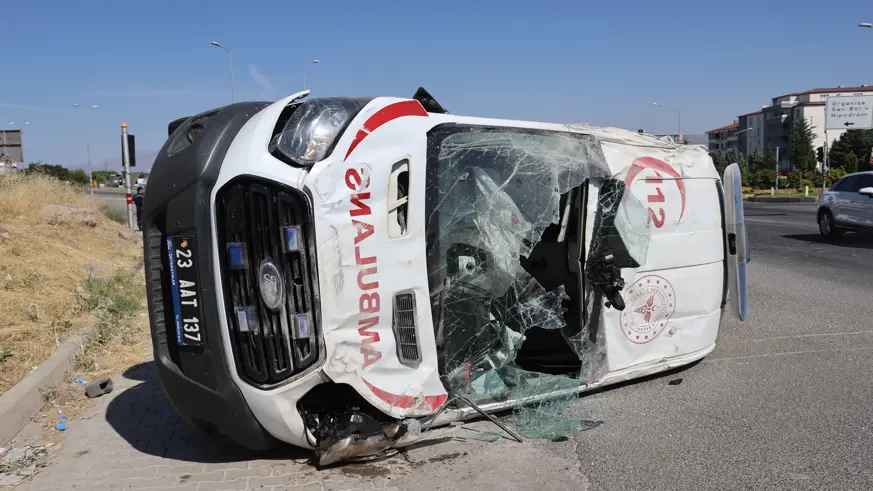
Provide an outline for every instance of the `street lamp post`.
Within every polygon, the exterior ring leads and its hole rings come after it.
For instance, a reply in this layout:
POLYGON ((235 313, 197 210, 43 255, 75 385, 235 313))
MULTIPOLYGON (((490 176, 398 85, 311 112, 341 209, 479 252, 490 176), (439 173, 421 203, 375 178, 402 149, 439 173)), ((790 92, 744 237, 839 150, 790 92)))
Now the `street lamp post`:
POLYGON ((859 27, 864 28, 873 28, 873 23, 861 23, 860 22, 859 27))
POLYGON ((320 60, 316 59, 313 60, 304 62, 303 62, 302 66, 303 82, 303 90, 306 90, 306 65, 309 64, 316 64, 320 63, 320 60))
POLYGON ((230 66, 232 86, 232 102, 235 103, 235 86, 233 64, 232 55, 232 51, 218 42, 213 40, 210 44, 216 47, 223 49, 229 53, 230 66))
POLYGON ((681 138, 681 111, 678 109, 662 105, 656 102, 651 103, 655 106, 674 111, 677 113, 677 138, 681 138))
MULTIPOLYGON (((89 119, 86 111, 85 118, 85 130, 86 142, 87 154, 89 173, 89 191, 93 196, 93 189, 94 185, 93 174, 90 151, 89 130, 89 119)), ((86 106, 86 109, 94 109, 98 107, 97 105, 86 106)), ((72 104, 72 106, 76 108, 82 108, 79 104, 72 104)))

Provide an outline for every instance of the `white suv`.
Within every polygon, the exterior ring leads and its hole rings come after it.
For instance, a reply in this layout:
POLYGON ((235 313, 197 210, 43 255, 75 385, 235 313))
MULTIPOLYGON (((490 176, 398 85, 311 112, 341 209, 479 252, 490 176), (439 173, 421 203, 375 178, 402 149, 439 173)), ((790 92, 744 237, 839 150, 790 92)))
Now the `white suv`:
POLYGON ((826 238, 837 238, 846 230, 873 230, 873 171, 848 174, 836 182, 825 192, 820 196, 817 215, 820 234, 826 238))

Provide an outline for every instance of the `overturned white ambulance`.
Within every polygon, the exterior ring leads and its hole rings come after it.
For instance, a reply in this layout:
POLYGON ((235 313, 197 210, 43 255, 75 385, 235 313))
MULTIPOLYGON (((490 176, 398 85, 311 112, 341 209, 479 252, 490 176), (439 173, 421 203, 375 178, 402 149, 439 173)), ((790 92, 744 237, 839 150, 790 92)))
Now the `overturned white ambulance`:
POLYGON ((336 97, 307 99, 304 91, 274 103, 238 103, 170 123, 169 138, 153 165, 143 211, 151 325, 157 371, 167 396, 184 419, 255 450, 285 443, 316 450, 323 464, 403 445, 440 425, 657 373, 701 359, 713 350, 725 309, 743 321, 746 315, 746 244, 738 167, 732 164, 721 178, 704 148, 619 129, 468 117, 449 114, 421 88, 412 99, 336 97))

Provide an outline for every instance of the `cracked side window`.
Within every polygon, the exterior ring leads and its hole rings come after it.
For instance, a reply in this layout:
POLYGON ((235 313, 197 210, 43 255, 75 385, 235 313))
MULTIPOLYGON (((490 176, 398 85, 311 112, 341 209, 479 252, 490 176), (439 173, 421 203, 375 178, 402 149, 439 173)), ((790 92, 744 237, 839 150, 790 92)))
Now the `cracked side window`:
POLYGON ((478 404, 503 403, 520 408, 519 429, 529 436, 549 436, 573 425, 559 405, 575 397, 580 385, 597 381, 607 370, 606 350, 599 319, 603 308, 621 308, 622 270, 643 265, 649 243, 645 206, 624 190, 623 182, 612 179, 597 138, 577 133, 449 124, 438 126, 428 133, 426 208, 427 265, 440 374, 448 391, 478 404))

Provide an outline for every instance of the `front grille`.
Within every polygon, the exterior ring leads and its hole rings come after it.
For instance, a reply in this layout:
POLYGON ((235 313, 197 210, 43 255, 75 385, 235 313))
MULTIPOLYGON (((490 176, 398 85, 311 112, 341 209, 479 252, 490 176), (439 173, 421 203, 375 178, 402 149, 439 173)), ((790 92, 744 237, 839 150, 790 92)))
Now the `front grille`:
POLYGON ((398 358, 401 363, 409 366, 418 364, 421 360, 417 337, 415 299, 414 292, 401 292, 394 295, 393 322, 393 328, 397 346, 398 358))
POLYGON ((282 382, 313 365, 318 357, 318 336, 315 315, 315 273, 309 253, 310 216, 306 198, 296 190, 252 180, 238 180, 219 190, 216 202, 216 218, 227 319, 238 371, 241 377, 256 385, 266 386, 282 382), (278 269, 285 294, 278 307, 269 308, 262 297, 260 289, 261 265, 271 261, 278 269), (299 251, 287 252, 283 238, 284 227, 298 226, 299 251), (231 247, 235 251, 245 250, 242 256, 243 268, 236 259, 232 266, 229 251, 231 247), (240 308, 246 312, 241 317, 240 308))

